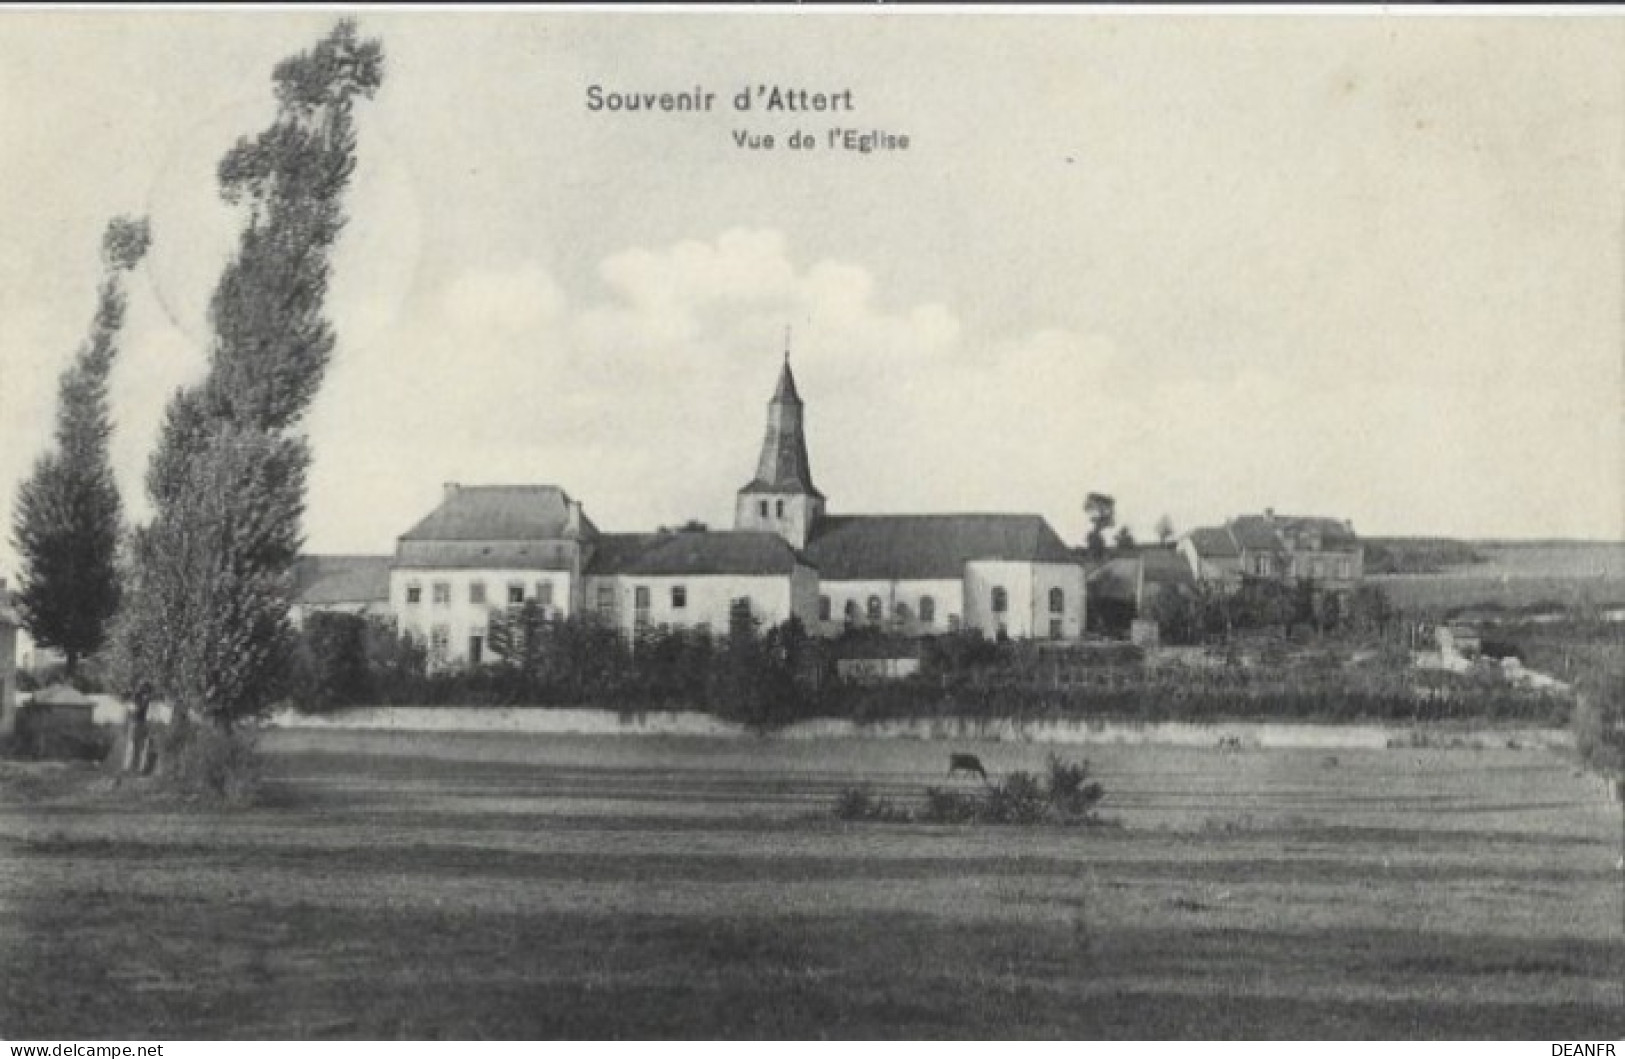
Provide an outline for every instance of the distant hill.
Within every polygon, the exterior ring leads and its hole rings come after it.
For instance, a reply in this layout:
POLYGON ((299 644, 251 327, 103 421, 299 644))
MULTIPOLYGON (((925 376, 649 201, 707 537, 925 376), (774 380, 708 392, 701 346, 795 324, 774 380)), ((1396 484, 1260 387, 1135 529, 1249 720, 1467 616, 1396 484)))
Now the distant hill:
POLYGON ((1589 605, 1609 608, 1625 605, 1625 542, 1569 541, 1450 540, 1435 538, 1367 538, 1367 578, 1381 586, 1395 604, 1405 609, 1484 606, 1531 610, 1589 605), (1379 557, 1380 566, 1371 562, 1374 550, 1379 557))

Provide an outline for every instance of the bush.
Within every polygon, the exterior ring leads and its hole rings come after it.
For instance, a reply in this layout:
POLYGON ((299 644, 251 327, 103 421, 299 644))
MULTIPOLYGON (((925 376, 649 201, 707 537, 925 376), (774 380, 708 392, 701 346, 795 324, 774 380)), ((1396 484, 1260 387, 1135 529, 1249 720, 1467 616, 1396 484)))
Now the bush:
POLYGON ((835 816, 839 819, 849 821, 907 822, 911 818, 911 814, 883 798, 877 797, 866 787, 849 787, 842 790, 837 798, 835 816))
POLYGON ((183 721, 165 727, 158 739, 158 770, 159 786, 180 801, 205 805, 248 806, 260 802, 264 792, 264 768, 254 731, 238 728, 223 730, 209 724, 183 721))
POLYGON ((843 791, 837 803, 836 815, 843 819, 891 822, 917 820, 922 822, 944 824, 972 823, 1029 826, 1040 824, 1097 824, 1094 810, 1105 794, 1101 784, 1089 781, 1088 762, 1068 762, 1051 755, 1047 776, 1042 778, 1026 771, 1014 771, 1000 781, 973 792, 928 786, 918 815, 898 810, 870 796, 866 789, 852 788, 843 791))

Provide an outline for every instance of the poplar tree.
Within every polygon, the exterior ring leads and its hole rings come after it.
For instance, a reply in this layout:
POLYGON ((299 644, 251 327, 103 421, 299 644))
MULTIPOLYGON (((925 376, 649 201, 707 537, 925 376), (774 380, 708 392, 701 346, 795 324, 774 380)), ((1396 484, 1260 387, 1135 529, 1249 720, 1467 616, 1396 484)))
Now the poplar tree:
POLYGON ((21 558, 20 608, 23 621, 37 644, 63 652, 69 677, 76 675, 80 660, 102 648, 121 597, 116 557, 122 515, 120 498, 108 455, 112 429, 108 400, 108 382, 125 316, 124 276, 139 264, 150 242, 146 221, 117 218, 110 222, 103 237, 102 254, 104 273, 90 335, 60 379, 54 449, 39 457, 31 474, 20 486, 14 516, 14 541, 21 558))
POLYGON ((278 109, 270 127, 230 148, 217 169, 222 197, 243 213, 242 236, 210 302, 212 341, 206 378, 172 398, 146 480, 155 510, 154 521, 135 536, 131 604, 119 638, 125 686, 147 683, 183 716, 201 716, 224 728, 261 712, 282 695, 289 679, 294 640, 288 617, 288 587, 299 548, 309 450, 299 427, 320 385, 336 339, 324 312, 332 249, 347 220, 342 205, 356 160, 355 102, 372 96, 382 82, 382 51, 377 41, 359 39, 354 24, 346 19, 313 48, 282 61, 272 75, 278 109))

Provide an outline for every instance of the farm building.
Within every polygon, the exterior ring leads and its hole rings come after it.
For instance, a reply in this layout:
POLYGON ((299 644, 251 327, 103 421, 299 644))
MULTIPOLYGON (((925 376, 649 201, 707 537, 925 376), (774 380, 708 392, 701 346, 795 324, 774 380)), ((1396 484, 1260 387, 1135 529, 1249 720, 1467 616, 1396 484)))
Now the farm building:
POLYGON ((1082 634, 1086 606, 1084 572, 1046 520, 1035 514, 830 515, 811 475, 802 403, 787 358, 768 406, 767 427, 753 478, 736 493, 733 529, 603 533, 585 513, 582 504, 556 485, 446 485, 441 503, 398 539, 395 556, 308 557, 295 586, 295 608, 390 613, 400 629, 428 643, 432 656, 444 663, 484 661, 489 653, 489 618, 506 608, 535 602, 551 619, 592 613, 628 633, 645 626, 726 628, 731 607, 743 599, 764 627, 796 617, 810 630, 829 637, 858 626, 917 636, 965 628, 1013 638, 1076 639, 1082 634))

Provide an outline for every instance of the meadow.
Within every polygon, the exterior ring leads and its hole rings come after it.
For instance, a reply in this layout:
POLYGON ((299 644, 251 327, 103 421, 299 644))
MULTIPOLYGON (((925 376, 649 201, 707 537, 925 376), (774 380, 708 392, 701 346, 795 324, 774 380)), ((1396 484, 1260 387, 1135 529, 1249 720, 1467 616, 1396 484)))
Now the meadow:
POLYGON ((975 786, 943 775, 949 749, 973 750, 995 775, 1043 767, 1050 747, 1012 742, 302 731, 267 733, 271 804, 233 812, 174 809, 96 775, 20 764, 0 774, 0 1036, 16 1039, 733 1037, 1408 1038, 1619 1039, 1625 1026, 1618 807, 1560 752, 1534 749, 1266 749, 1154 746, 1077 746, 1107 790, 1098 828, 841 823, 830 814, 840 791, 856 785, 905 803, 932 785, 975 786))

